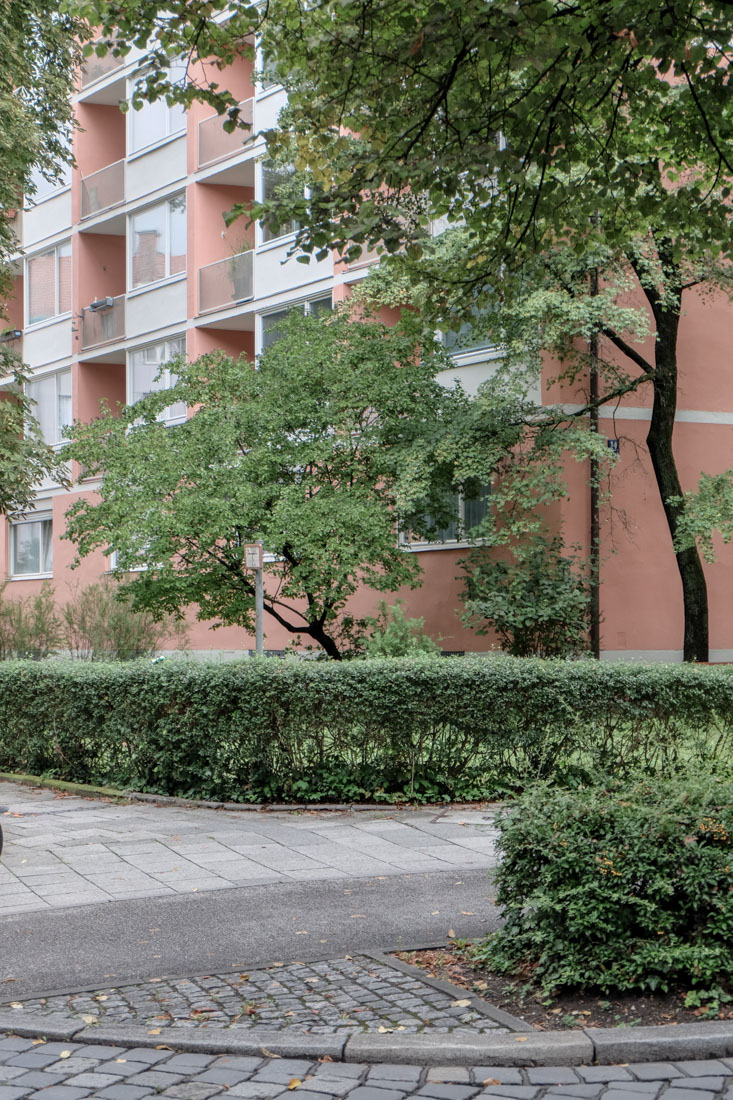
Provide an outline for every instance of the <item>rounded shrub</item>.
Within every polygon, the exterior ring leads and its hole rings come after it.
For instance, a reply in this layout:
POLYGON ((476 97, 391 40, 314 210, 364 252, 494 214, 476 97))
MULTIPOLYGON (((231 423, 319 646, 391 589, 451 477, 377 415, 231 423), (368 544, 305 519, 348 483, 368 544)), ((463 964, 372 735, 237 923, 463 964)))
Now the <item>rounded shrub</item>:
POLYGON ((679 989, 724 990, 733 972, 733 781, 724 778, 683 776, 677 779, 603 783, 573 791, 538 785, 525 792, 500 819, 500 846, 503 858, 497 874, 498 896, 507 923, 476 947, 475 957, 497 971, 529 977, 546 991, 583 988, 609 993, 679 989))

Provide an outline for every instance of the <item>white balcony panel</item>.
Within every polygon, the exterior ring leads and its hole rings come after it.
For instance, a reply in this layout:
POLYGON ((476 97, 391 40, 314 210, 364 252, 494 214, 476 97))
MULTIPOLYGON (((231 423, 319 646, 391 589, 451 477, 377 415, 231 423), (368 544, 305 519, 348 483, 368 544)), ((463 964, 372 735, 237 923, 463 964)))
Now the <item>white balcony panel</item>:
POLYGON ((127 298, 126 313, 126 334, 129 339, 177 324, 187 322, 187 281, 184 279, 158 287, 153 287, 141 293, 137 293, 127 298))
POLYGON ((133 201, 185 178, 187 174, 186 153, 186 138, 185 134, 178 138, 167 142, 145 153, 128 160, 126 168, 126 198, 128 202, 133 201))
POLYGON ((89 217, 123 203, 125 198, 125 161, 121 160, 81 179, 81 215, 82 219, 89 217))
POLYGON ((23 339, 23 355, 26 362, 32 367, 37 367, 56 362, 72 355, 72 321, 68 316, 62 320, 26 330, 23 339))
POLYGON ((49 237, 61 234, 65 230, 71 231, 71 191, 67 189, 56 195, 49 197, 36 206, 26 210, 23 215, 23 244, 26 250, 49 237))
POLYGON ((287 95, 282 89, 257 99, 255 107, 255 133, 270 129, 277 128, 278 119, 280 112, 287 103, 287 95))
POLYGON ((92 309, 87 306, 82 313, 81 325, 82 351, 87 350, 124 339, 125 333, 125 295, 114 298, 108 298, 104 300, 105 304, 103 308, 92 309))
POLYGON ((257 298, 265 298, 301 287, 306 287, 319 280, 333 278, 333 259, 330 254, 323 260, 319 262, 312 257, 308 264, 297 262, 295 255, 286 260, 290 241, 280 247, 269 247, 258 252, 256 260, 257 298))

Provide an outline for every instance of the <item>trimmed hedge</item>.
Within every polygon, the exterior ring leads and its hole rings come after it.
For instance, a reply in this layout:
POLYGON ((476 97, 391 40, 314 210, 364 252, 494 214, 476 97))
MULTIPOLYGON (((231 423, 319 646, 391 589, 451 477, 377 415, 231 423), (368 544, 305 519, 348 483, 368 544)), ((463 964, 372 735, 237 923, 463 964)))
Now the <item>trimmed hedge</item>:
POLYGON ((543 785, 524 794, 500 820, 502 861, 497 873, 498 897, 507 923, 475 948, 472 957, 498 971, 530 978, 549 993, 556 989, 584 989, 613 994, 636 991, 696 990, 687 1003, 715 1005, 730 998, 733 969, 733 780, 688 777, 673 780, 647 780, 567 791, 543 785))
POLYGON ((339 663, 268 659, 219 664, 174 659, 162 663, 0 662, 0 770, 50 775, 69 780, 196 797, 238 801, 398 799, 437 800, 504 796, 536 778, 585 781, 601 772, 622 775, 637 770, 670 774, 681 764, 697 767, 715 760, 719 769, 730 766, 733 742, 733 668, 549 661, 502 657, 379 659, 339 663))

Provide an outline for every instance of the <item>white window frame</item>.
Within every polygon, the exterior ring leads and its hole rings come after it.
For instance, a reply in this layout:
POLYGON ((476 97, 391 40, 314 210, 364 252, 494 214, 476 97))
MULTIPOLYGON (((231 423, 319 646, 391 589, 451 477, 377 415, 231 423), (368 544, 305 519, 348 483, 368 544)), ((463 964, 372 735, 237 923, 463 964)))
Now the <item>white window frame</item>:
MULTIPOLYGON (((153 104, 145 104, 139 112, 131 108, 128 112, 129 117, 127 138, 128 160, 148 152, 186 133, 187 129, 187 112, 178 105, 169 106, 164 97, 153 104), (143 145, 137 146, 134 143, 135 131, 135 117, 141 115, 149 106, 153 107, 162 102, 166 109, 166 133, 143 145)), ((140 82, 139 76, 137 80, 130 80, 128 87, 128 98, 132 97, 136 84, 140 82)), ((182 58, 177 65, 169 67, 169 75, 173 68, 187 68, 182 58)))
POLYGON ((320 302, 329 301, 331 312, 334 308, 333 295, 331 290, 311 298, 290 303, 281 304, 274 308, 257 314, 256 334, 257 350, 257 355, 261 354, 266 350, 264 345, 265 325, 265 318, 280 313, 286 314, 294 310, 302 309, 306 317, 314 313, 313 306, 320 302))
MULTIPOLYGON (((301 226, 295 220, 291 220, 291 229, 282 230, 278 236, 266 238, 264 225, 260 219, 255 222, 256 230, 256 247, 260 249, 267 249, 280 245, 286 240, 294 237, 301 226)), ((258 202, 264 201, 265 195, 265 178, 266 166, 265 159, 261 158, 257 163, 257 168, 255 176, 255 197, 258 202)))
MULTIPOLYGON (((53 577, 53 537, 52 514, 50 508, 45 510, 31 513, 21 518, 9 520, 9 575, 11 579, 22 580, 53 577), (17 572, 16 557, 16 531, 22 527, 34 524, 46 524, 50 524, 50 539, 49 548, 51 568, 47 571, 32 572, 17 572)), ((39 549, 39 560, 42 550, 42 540, 39 549)))
MULTIPOLYGON (((466 548, 473 544, 465 538, 466 497, 460 490, 457 494, 458 498, 458 534, 455 538, 429 541, 423 538, 410 539, 404 533, 400 533, 400 543, 405 550, 420 552, 432 550, 442 550, 466 548)), ((490 486, 483 486, 487 490, 490 499, 490 486)), ((481 498, 472 498, 472 501, 481 498)))
MULTIPOLYGON (((133 356, 149 349, 181 342, 183 346, 181 351, 175 351, 162 360, 163 363, 180 354, 186 355, 187 346, 186 333, 174 336, 165 339, 146 343, 129 349, 127 353, 126 378, 126 391, 130 398, 134 398, 134 373, 133 356)), ((185 422, 188 415, 187 409, 182 413, 171 414, 172 406, 168 406, 158 414, 158 420, 167 425, 172 425, 185 422)), ((174 375, 166 365, 160 377, 161 383, 153 393, 169 389, 173 383, 174 375)), ((134 404, 133 400, 128 400, 128 404, 134 404)))
POLYGON ((71 317, 71 308, 62 312, 60 310, 59 250, 67 246, 71 258, 71 239, 69 238, 31 255, 26 256, 24 273, 26 329, 47 324, 62 319, 71 317), (55 285, 54 290, 54 313, 37 321, 30 321, 31 286, 30 265, 34 261, 52 253, 55 253, 54 276, 55 285))
POLYGON ((188 232, 186 236, 186 265, 182 271, 171 274, 170 270, 171 258, 171 206, 173 202, 183 197, 185 205, 184 214, 187 214, 187 199, 185 191, 180 191, 163 201, 150 204, 135 210, 128 215, 127 237, 128 245, 128 293, 134 293, 170 280, 182 279, 187 276, 188 258, 188 232), (165 232, 164 248, 165 262, 165 274, 159 279, 133 285, 134 245, 134 221, 137 216, 144 214, 159 208, 166 208, 166 216, 164 220, 165 232))
MULTIPOLYGON (((73 423, 71 418, 68 425, 61 425, 59 414, 59 383, 61 378, 65 376, 69 377, 71 396, 73 402, 72 375, 71 367, 57 371, 35 375, 29 379, 25 386, 26 396, 32 397, 31 389, 34 384, 53 379, 55 387, 54 402, 55 438, 51 440, 44 438, 46 443, 55 449, 59 449, 65 442, 63 435, 63 429, 73 423)), ((31 413, 40 421, 35 409, 31 413)))

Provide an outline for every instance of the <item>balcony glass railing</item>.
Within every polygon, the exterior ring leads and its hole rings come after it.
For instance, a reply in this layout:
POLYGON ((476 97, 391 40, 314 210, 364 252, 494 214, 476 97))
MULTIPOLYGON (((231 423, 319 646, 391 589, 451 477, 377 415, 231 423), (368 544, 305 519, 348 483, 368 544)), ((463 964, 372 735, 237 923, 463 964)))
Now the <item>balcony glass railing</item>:
POLYGON ((125 295, 113 298, 109 297, 96 301, 82 310, 82 349, 85 350, 123 339, 125 334, 125 295))
MULTIPOLYGON (((226 116, 216 114, 200 122, 198 128, 198 168, 204 167, 241 152, 244 146, 251 141, 254 133, 253 129, 247 131, 238 127, 230 133, 224 130, 223 125, 226 116)), ((253 127, 253 98, 240 103, 241 114, 240 119, 253 127)))
POLYGON ((254 295, 253 280, 253 251, 250 250, 227 258, 199 269, 199 314, 228 306, 251 299, 254 295))
POLYGON ((125 63, 123 58, 114 56, 110 51, 102 57, 94 53, 85 58, 82 66, 81 87, 84 88, 96 81, 122 67, 125 63))
POLYGON ((125 196, 125 160, 121 160, 81 179, 81 219, 87 218, 124 202, 125 196))

